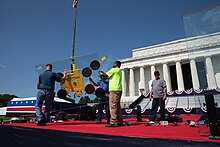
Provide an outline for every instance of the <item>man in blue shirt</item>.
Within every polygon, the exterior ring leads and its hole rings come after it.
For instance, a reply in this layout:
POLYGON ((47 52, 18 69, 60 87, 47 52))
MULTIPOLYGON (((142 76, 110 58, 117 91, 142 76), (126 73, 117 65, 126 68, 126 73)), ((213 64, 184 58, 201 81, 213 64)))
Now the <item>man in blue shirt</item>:
POLYGON ((100 97, 98 97, 98 103, 99 101, 98 110, 98 119, 97 117, 98 121, 97 124, 100 124, 102 121, 102 116, 104 108, 105 107, 107 122, 108 123, 110 123, 110 118, 109 103, 109 96, 108 98, 109 93, 108 86, 109 88, 108 84, 109 86, 109 80, 106 78, 107 77, 102 74, 105 72, 101 71, 99 73, 101 79, 96 83, 92 80, 92 78, 89 79, 92 84, 99 87, 100 88, 101 88, 105 91, 105 95, 104 95, 100 97))
POLYGON ((55 94, 54 90, 55 88, 55 82, 61 82, 64 80, 67 73, 65 70, 63 73, 63 77, 54 72, 52 72, 52 66, 51 64, 47 64, 46 67, 46 71, 39 76, 38 86, 37 88, 39 89, 37 95, 35 108, 36 112, 37 125, 40 126, 44 126, 46 125, 46 121, 49 117, 49 114, 52 109, 52 106, 55 94), (42 110, 42 105, 45 100, 45 110, 43 114, 42 110))

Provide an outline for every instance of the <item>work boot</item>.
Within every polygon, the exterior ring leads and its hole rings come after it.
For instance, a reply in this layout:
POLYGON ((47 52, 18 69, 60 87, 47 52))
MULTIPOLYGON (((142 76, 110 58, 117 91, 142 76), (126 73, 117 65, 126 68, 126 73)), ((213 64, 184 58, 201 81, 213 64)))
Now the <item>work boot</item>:
POLYGON ((38 121, 37 126, 47 126, 47 124, 46 123, 42 121, 38 121))
POLYGON ((118 127, 118 124, 106 124, 105 127, 118 127))

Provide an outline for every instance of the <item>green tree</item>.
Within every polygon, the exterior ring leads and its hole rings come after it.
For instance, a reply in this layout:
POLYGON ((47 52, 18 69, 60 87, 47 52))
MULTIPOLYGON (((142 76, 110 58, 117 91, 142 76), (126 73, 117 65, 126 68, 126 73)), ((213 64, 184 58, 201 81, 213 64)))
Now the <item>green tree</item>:
POLYGON ((85 97, 81 97, 80 101, 79 99, 79 104, 86 104, 92 101, 90 99, 88 96, 83 96, 85 97))
POLYGON ((7 106, 7 102, 13 99, 14 98, 18 98, 18 96, 9 94, 0 94, 0 106, 6 107, 7 106))
POLYGON ((98 99, 97 96, 94 100, 93 98, 93 103, 98 103, 98 99))

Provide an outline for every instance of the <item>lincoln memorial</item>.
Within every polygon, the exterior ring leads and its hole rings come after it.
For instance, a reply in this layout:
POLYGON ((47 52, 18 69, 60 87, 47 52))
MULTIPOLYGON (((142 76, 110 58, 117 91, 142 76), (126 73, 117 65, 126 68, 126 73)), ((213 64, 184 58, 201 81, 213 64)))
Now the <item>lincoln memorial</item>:
POLYGON ((164 43, 146 47, 134 49, 132 51, 132 57, 121 60, 122 75, 123 93, 121 102, 132 101, 136 100, 140 95, 140 91, 144 91, 144 93, 148 93, 149 91, 152 79, 154 79, 154 71, 157 70, 160 72, 160 77, 164 79, 167 83, 167 92, 178 91, 182 91, 192 89, 196 90, 199 89, 212 89, 220 87, 220 33, 214 33, 212 34, 205 35, 182 39, 164 43))

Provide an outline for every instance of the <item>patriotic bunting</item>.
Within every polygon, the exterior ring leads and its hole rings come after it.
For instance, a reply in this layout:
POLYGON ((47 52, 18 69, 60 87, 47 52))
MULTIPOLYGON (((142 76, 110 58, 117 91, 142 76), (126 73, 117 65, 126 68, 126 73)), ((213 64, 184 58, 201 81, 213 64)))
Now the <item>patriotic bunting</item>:
POLYGON ((128 115, 129 114, 134 110, 132 109, 125 109, 125 111, 128 115))
POLYGON ((175 112, 176 108, 177 107, 167 107, 167 111, 170 113, 171 113, 175 112))
POLYGON ((192 110, 192 108, 190 107, 186 107, 188 108, 183 108, 183 109, 186 113, 190 113, 192 110))

